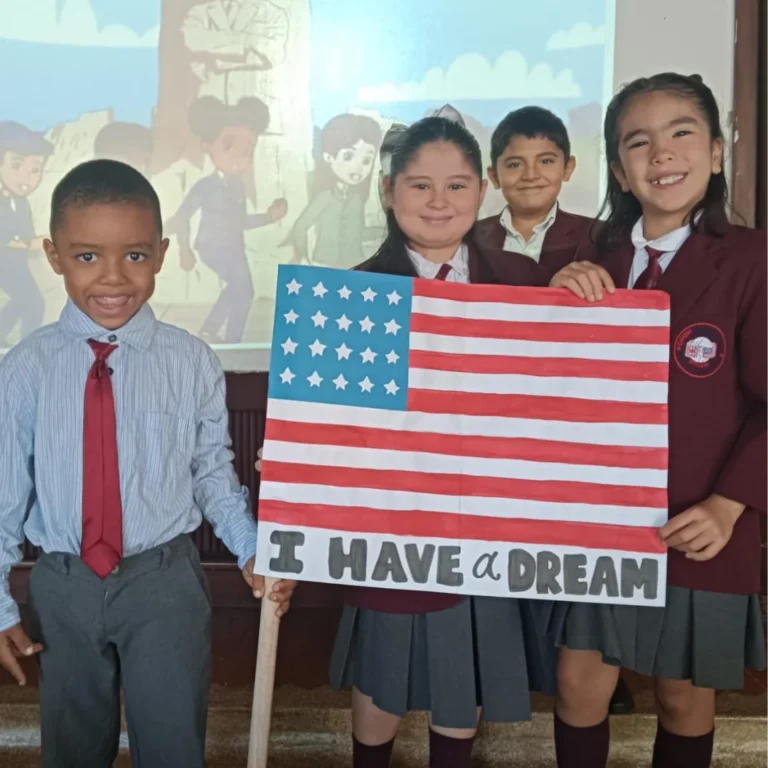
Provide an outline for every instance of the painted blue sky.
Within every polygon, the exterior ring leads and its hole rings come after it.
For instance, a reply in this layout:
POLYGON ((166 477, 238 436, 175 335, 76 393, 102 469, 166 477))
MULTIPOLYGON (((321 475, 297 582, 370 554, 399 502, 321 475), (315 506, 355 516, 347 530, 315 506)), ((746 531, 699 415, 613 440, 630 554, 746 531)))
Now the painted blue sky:
MULTIPOLYGON (((467 0, 361 2, 357 0, 312 0, 312 90, 314 118, 319 124, 356 104, 356 93, 359 86, 420 80, 429 69, 436 66, 445 69, 461 54, 477 52, 493 62, 505 51, 516 50, 523 54, 531 66, 545 61, 556 71, 566 68, 573 70, 575 81, 581 86, 582 98, 571 102, 568 106, 602 100, 604 47, 600 46, 550 51, 546 50, 547 41, 555 31, 571 29, 576 23, 585 22, 594 27, 606 22, 606 12, 611 0, 549 0, 532 4, 529 0, 471 0, 472 14, 467 13, 467 0)), ((442 105, 422 102, 396 105, 371 103, 364 105, 406 121, 417 119, 430 107, 442 105)), ((456 103, 487 124, 494 122, 516 105, 506 104, 456 103)))
MULTIPOLYGON (((358 104, 358 88, 420 80, 431 67, 445 68, 461 54, 479 53, 492 62, 505 51, 516 50, 524 55, 530 67, 544 61, 556 72, 568 67, 581 89, 581 97, 538 100, 563 115, 573 106, 603 99, 603 46, 548 51, 545 44, 553 33, 583 21, 594 27, 605 22, 610 0, 550 0, 533 4, 526 0, 472 0, 472 17, 467 16, 467 0, 312 0, 312 76, 310 84, 314 122, 319 125, 352 106, 364 106, 405 121, 415 120, 436 104, 425 101, 358 104)), ((152 48, 104 48, 44 44, 2 39, 3 19, 20 0, 0 0, 0 119, 15 119, 39 131, 92 110, 113 108, 115 119, 149 124, 157 93, 157 50, 152 48)), ((121 23, 140 35, 159 23, 161 0, 90 0, 98 27, 121 23)), ((519 105, 506 99, 456 101, 456 106, 488 125, 494 124, 506 111, 519 105)), ((59 14, 69 0, 56 0, 59 14)), ((28 9, 36 0, 23 0, 28 9)))

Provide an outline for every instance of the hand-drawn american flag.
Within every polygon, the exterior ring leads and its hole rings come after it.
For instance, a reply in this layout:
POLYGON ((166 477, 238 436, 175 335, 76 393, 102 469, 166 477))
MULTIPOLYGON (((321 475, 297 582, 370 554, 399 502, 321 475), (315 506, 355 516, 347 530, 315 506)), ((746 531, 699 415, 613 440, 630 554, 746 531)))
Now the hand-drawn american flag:
POLYGON ((440 540, 502 542, 567 551, 598 550, 664 557, 657 530, 667 519, 667 393, 669 346, 669 297, 655 292, 621 291, 592 306, 564 291, 451 283, 309 267, 279 268, 259 515, 261 537, 273 527, 440 540))

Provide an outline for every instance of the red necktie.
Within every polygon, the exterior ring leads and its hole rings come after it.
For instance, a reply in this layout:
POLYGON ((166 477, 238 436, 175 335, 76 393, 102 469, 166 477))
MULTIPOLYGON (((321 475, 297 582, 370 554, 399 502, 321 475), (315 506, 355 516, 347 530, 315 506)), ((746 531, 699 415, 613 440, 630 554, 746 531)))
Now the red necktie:
POLYGON ((96 358, 91 368, 86 382, 84 408, 82 530, 81 559, 102 579, 111 573, 122 556, 122 510, 119 475, 114 397, 107 358, 118 347, 89 339, 89 344, 96 358))
POLYGON ((634 289, 642 289, 651 290, 656 288, 658 281, 662 274, 662 270, 659 259, 665 252, 645 246, 649 257, 648 265, 635 282, 634 289))
POLYGON ((441 280, 445 281, 452 268, 450 264, 444 262, 440 267, 434 279, 441 280))

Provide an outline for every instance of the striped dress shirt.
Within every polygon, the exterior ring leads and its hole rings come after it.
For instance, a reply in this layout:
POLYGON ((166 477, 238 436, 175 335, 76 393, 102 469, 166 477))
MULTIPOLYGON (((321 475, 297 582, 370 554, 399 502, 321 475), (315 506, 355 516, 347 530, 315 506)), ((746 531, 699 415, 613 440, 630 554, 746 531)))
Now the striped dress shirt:
POLYGON ((0 632, 18 622, 19 614, 8 588, 9 569, 22 558, 20 548, 25 536, 46 552, 80 553, 82 522, 82 455, 85 382, 94 358, 87 341, 91 338, 118 345, 108 360, 114 389, 123 520, 123 556, 140 553, 198 528, 204 515, 242 567, 256 552, 257 526, 252 514, 248 490, 240 485, 233 466, 223 370, 213 352, 201 341, 178 328, 157 321, 147 304, 124 327, 110 332, 96 324, 70 301, 65 307, 58 322, 35 331, 7 354, 0 364, 0 618, 0 632))

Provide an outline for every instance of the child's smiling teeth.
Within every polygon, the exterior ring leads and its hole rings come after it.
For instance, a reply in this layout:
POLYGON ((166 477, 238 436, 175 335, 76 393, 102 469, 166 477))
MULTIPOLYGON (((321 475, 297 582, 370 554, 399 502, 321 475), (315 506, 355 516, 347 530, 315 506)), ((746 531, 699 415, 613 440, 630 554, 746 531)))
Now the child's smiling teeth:
POLYGON ((676 174, 674 175, 666 176, 652 181, 651 184, 655 186, 665 186, 677 183, 685 178, 685 174, 676 174))

